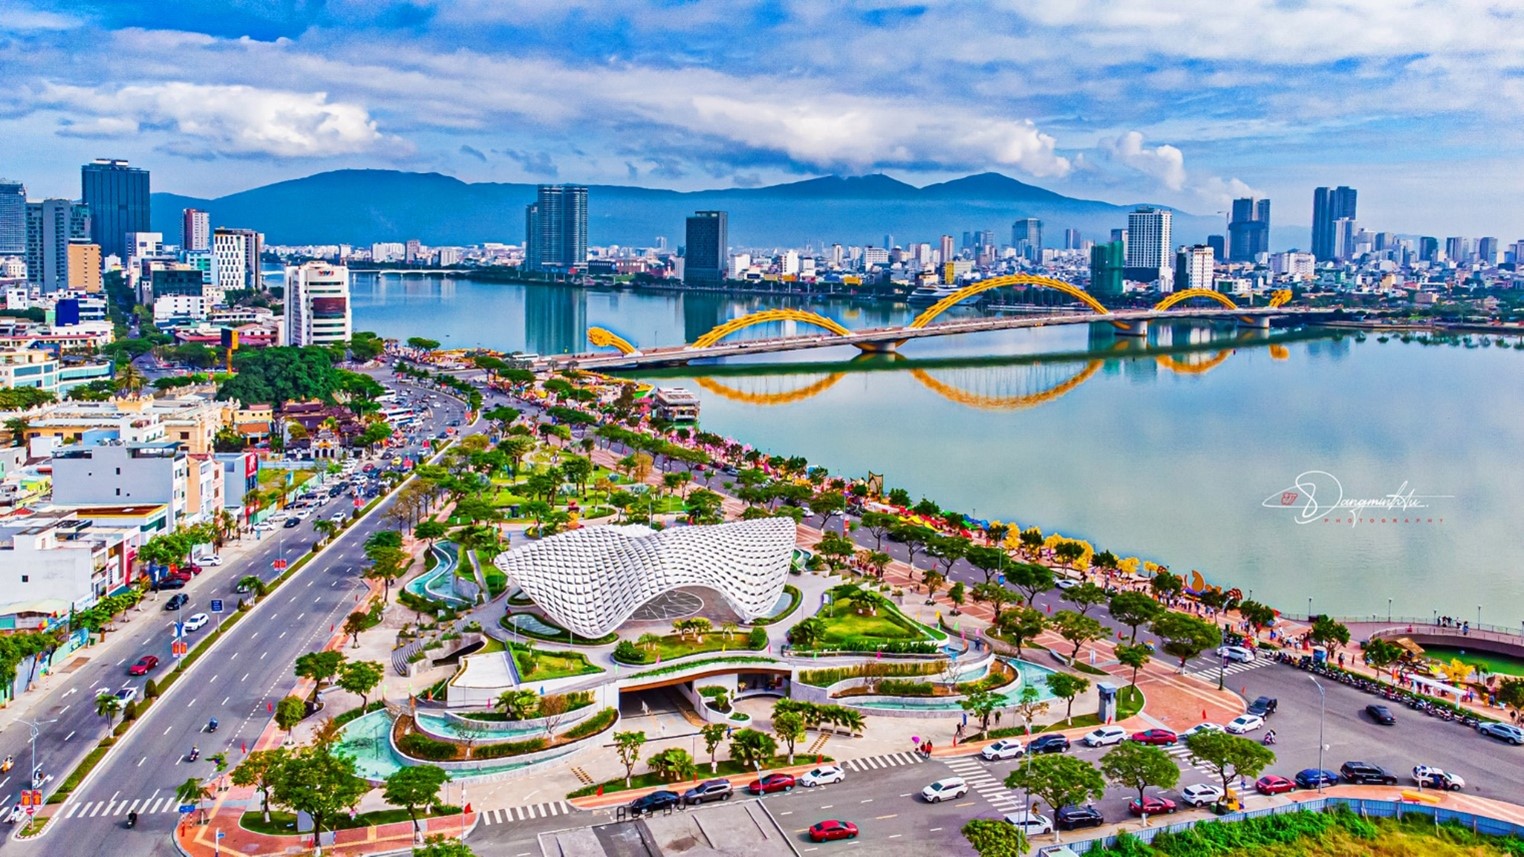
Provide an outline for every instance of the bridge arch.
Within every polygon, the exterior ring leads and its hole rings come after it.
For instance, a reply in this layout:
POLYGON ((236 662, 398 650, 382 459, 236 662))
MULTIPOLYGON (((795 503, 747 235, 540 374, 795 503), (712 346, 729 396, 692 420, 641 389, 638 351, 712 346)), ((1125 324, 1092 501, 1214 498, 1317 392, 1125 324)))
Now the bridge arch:
POLYGON ((639 350, 632 344, 620 336, 607 329, 595 326, 587 328, 587 336, 590 343, 599 347, 613 347, 624 355, 638 354, 639 350))
POLYGON ((1032 286, 1053 289, 1076 299, 1099 314, 1110 314, 1109 310, 1089 293, 1071 284, 1055 278, 1029 274, 1017 274, 982 280, 959 289, 921 312, 907 327, 914 329, 923 328, 944 312, 971 296, 995 289, 1010 286, 1032 286))
POLYGON ((970 407, 987 410, 1017 410, 1035 407, 1061 398, 1086 382, 1102 368, 1104 361, 1093 360, 1077 373, 1065 381, 1041 392, 1010 396, 991 396, 970 392, 938 379, 922 368, 911 369, 909 374, 921 384, 949 401, 970 407))
POLYGON ((1227 360, 1232 354, 1232 350, 1223 350, 1208 359, 1197 362, 1180 360, 1174 354, 1163 354, 1155 356, 1156 364, 1177 374, 1198 375, 1208 373, 1227 360))
POLYGON ((696 339, 689 347, 698 349, 710 347, 732 334, 756 325, 782 321, 791 321, 808 324, 821 328, 841 336, 850 336, 853 332, 832 319, 809 311, 790 309, 771 309, 748 314, 721 324, 696 339))
POLYGON ((811 398, 828 390, 845 377, 845 373, 836 372, 829 375, 808 385, 796 389, 780 392, 752 392, 724 384, 711 377, 697 376, 693 378, 696 385, 723 398, 742 403, 761 406, 773 406, 793 403, 811 398))
POLYGON ((1217 302, 1230 309, 1240 309, 1239 305, 1231 299, 1219 292, 1210 289, 1196 288, 1173 293, 1161 301, 1152 308, 1156 311, 1165 311, 1185 301, 1197 298, 1206 298, 1217 302))

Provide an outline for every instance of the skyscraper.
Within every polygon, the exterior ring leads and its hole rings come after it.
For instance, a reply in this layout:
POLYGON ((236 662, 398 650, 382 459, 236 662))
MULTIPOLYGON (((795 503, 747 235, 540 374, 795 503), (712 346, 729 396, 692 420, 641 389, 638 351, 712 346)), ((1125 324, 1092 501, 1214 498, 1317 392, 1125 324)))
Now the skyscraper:
POLYGON ((1227 259, 1227 246, 1225 236, 1218 234, 1207 236, 1207 245, 1213 249, 1216 258, 1227 259))
POLYGON ((1160 280, 1161 291, 1170 291, 1172 252, 1172 211, 1145 206, 1130 212, 1128 221, 1126 255, 1126 278, 1144 282, 1160 280))
POLYGON ((26 226, 25 258, 27 265, 29 283, 47 293, 69 288, 69 245, 72 240, 88 240, 91 230, 91 219, 86 206, 66 199, 47 199, 37 202, 27 202, 25 210, 26 226))
POLYGON ((1042 222, 1036 218, 1022 218, 1015 221, 1012 225, 1012 246, 1020 256, 1032 262, 1039 262, 1042 257, 1042 222))
POLYGON ((1454 264, 1464 264, 1471 262, 1471 243, 1468 238, 1456 236, 1446 238, 1445 252, 1448 259, 1454 264))
POLYGON ((587 255, 587 187, 571 185, 539 185, 536 202, 526 207, 526 227, 525 260, 526 267, 537 270, 579 268, 585 264, 587 255))
POLYGON ((1089 292, 1099 298, 1120 296, 1123 292, 1125 253, 1123 242, 1117 241, 1095 244, 1090 250, 1090 268, 1091 280, 1089 292))
POLYGON ((1499 242, 1497 237, 1480 237, 1477 246, 1477 257, 1480 262, 1488 266, 1492 266, 1498 263, 1499 242))
POLYGON ((1180 290, 1197 289, 1209 289, 1213 288, 1214 257, 1212 249, 1208 245, 1180 246, 1175 257, 1174 287, 1180 290))
POLYGON ((1229 225, 1228 260, 1235 262, 1254 262, 1260 254, 1269 252, 1270 200, 1247 197, 1233 200, 1229 225))
POLYGON ((1081 249, 1082 240, 1080 231, 1074 228, 1065 228, 1065 235, 1064 250, 1076 250, 1081 249))
POLYGON ((182 232, 181 249, 185 251, 202 251, 210 249, 210 226, 209 213, 201 210, 189 208, 182 211, 182 232))
POLYGON ((130 167, 127 161, 116 159, 98 159, 81 167, 82 200, 91 210, 91 242, 100 245, 103 256, 115 256, 125 261, 125 235, 134 232, 148 232, 150 228, 150 173, 146 170, 130 167))
POLYGON ((19 182, 0 179, 0 256, 15 255, 23 255, 26 251, 26 188, 19 182))
POLYGON ((1340 186, 1336 188, 1319 187, 1314 190, 1312 232, 1311 237, 1313 254, 1320 261, 1344 259, 1342 245, 1336 243, 1336 222, 1341 219, 1354 220, 1357 216, 1357 190, 1346 186, 1340 186))
POLYGON ((310 262, 303 265, 286 267, 286 291, 284 299, 284 335, 287 345, 300 346, 348 342, 352 334, 352 310, 350 300, 350 279, 347 267, 319 262, 310 262))
POLYGON ((940 254, 939 263, 946 264, 954 259, 953 240, 952 235, 943 235, 940 239, 940 254))
POLYGON ((686 219, 685 253, 683 277, 685 285, 713 286, 723 284, 728 266, 728 214, 723 211, 699 211, 686 219))
POLYGON ((1437 237, 1427 236, 1422 236, 1419 241, 1419 256, 1422 261, 1427 262, 1436 262, 1439 252, 1439 243, 1437 237))

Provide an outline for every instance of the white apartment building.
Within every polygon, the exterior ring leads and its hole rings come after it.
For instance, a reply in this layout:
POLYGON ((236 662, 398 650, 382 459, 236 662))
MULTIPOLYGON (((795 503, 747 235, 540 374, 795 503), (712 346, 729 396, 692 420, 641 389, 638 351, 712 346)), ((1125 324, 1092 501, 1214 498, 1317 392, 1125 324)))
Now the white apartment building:
POLYGON ((141 542, 140 534, 124 529, 100 526, 66 512, 48 512, 12 522, 0 523, 0 617, 6 617, 11 627, 34 627, 37 620, 90 607, 100 598, 128 584, 131 568, 130 559, 141 542))
POLYGON ((1172 211, 1145 206, 1129 213, 1125 266, 1129 270, 1127 278, 1141 280, 1149 276, 1142 271, 1157 271, 1162 291, 1169 291, 1168 282, 1171 278, 1172 244, 1172 211))
POLYGON ((208 296, 213 303, 223 303, 226 291, 245 289, 249 276, 247 264, 249 252, 248 235, 242 231, 217 229, 213 235, 208 296))
POLYGON ((287 345, 323 345, 348 341, 352 335, 352 313, 349 285, 349 272, 346 266, 310 261, 303 266, 286 267, 286 289, 284 303, 284 338, 287 345))
POLYGON ((1298 280, 1310 280, 1315 276, 1316 264, 1316 258, 1312 253, 1295 252, 1272 253, 1269 260, 1272 274, 1278 277, 1287 277, 1298 280))

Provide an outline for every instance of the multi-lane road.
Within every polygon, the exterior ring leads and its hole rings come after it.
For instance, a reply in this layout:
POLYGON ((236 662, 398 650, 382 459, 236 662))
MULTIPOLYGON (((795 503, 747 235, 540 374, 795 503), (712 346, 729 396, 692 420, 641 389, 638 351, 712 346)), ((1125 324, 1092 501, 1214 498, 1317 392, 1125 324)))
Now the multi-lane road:
MULTIPOLYGON (((297 656, 320 647, 353 608, 364 585, 356 572, 364 566, 363 542, 383 525, 389 497, 343 534, 237 624, 145 713, 78 790, 59 808, 42 838, 27 842, 8 840, 1 847, 13 852, 82 855, 173 854, 167 834, 179 818, 172 794, 189 777, 211 778, 215 770, 208 756, 225 751, 235 763, 244 747, 253 745, 270 720, 270 706, 286 694, 294 680, 292 665, 297 656), (122 824, 128 811, 139 812, 138 828, 128 832, 122 824), (193 764, 185 759, 193 746, 200 747, 201 760, 193 764), (215 735, 203 732, 209 718, 221 722, 215 735)), ((33 711, 44 722, 38 742, 38 762, 58 781, 92 748, 107 726, 94 712, 94 696, 99 688, 140 687, 145 678, 129 679, 125 667, 143 654, 159 654, 162 665, 149 677, 168 669, 171 618, 207 610, 212 597, 225 598, 229 609, 237 602, 232 590, 240 577, 250 574, 273 578, 272 561, 283 554, 294 562, 315 536, 310 520, 352 509, 353 499, 341 494, 301 526, 266 533, 249 550, 229 554, 222 568, 208 568, 185 590, 192 602, 178 614, 161 611, 165 593, 143 604, 157 615, 124 633, 129 643, 117 641, 95 650, 83 667, 50 679, 33 711)), ((440 403, 414 432, 434 437, 449 421, 462 418, 463 406, 454 398, 435 393, 440 403)), ((17 755, 16 775, 25 767, 27 728, 6 729, 0 751, 17 755)), ((10 795, 20 785, 14 778, 3 790, 10 795)), ((213 624, 196 633, 213 634, 213 624)))

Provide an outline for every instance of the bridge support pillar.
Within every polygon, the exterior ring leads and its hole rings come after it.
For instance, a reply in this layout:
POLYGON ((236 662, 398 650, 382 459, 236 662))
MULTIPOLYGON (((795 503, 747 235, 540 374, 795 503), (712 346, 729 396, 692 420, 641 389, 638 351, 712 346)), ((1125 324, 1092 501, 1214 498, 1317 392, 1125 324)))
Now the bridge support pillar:
POLYGON ((1117 336, 1142 337, 1147 337, 1149 333, 1149 321, 1144 319, 1129 321, 1115 321, 1111 323, 1115 326, 1117 336))
POLYGON ((867 342, 852 343, 862 352, 868 354, 894 353, 897 349, 905 340, 893 341, 867 342))
POLYGON ((1239 325, 1243 327, 1259 330, 1269 330, 1271 326, 1271 318, 1267 315, 1259 316, 1240 317, 1238 320, 1239 325))

